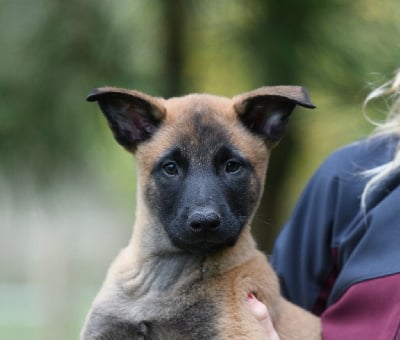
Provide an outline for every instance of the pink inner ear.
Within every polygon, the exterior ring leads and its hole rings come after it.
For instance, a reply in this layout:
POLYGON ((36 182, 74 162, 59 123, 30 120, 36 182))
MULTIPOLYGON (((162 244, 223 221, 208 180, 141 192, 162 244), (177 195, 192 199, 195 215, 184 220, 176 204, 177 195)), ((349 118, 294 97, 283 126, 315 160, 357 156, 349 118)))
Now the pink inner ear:
POLYGON ((115 121, 120 128, 120 133, 122 133, 128 138, 125 140, 130 140, 132 144, 136 144, 149 138, 156 130, 159 122, 157 122, 151 114, 151 113, 139 106, 134 103, 124 103, 121 101, 123 103, 119 103, 118 112, 114 117, 115 121))
POLYGON ((256 97, 247 100, 244 108, 244 112, 239 116, 242 122, 249 130, 263 138, 266 142, 276 143, 283 137, 289 117, 296 104, 293 101, 279 97, 271 96, 265 96, 263 97, 256 97))
POLYGON ((145 132, 150 135, 154 133, 157 129, 157 127, 156 125, 151 123, 147 120, 139 115, 138 114, 137 121, 139 122, 138 125, 142 127, 145 132))
POLYGON ((284 133, 286 129, 286 122, 287 118, 280 113, 273 113, 266 117, 264 121, 263 129, 265 134, 269 140, 273 141, 277 141, 281 138, 284 133))

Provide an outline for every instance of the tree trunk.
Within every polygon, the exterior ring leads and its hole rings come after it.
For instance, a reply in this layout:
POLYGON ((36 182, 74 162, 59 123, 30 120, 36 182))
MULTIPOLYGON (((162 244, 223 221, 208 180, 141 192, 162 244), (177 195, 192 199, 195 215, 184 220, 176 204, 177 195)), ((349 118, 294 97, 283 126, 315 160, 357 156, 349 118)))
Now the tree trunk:
POLYGON ((164 76, 166 87, 163 93, 165 97, 177 96, 183 94, 184 90, 183 80, 184 58, 184 37, 186 18, 187 13, 184 0, 176 0, 172 1, 161 1, 160 4, 162 5, 164 25, 160 25, 164 30, 165 39, 164 52, 165 57, 164 66, 164 76))

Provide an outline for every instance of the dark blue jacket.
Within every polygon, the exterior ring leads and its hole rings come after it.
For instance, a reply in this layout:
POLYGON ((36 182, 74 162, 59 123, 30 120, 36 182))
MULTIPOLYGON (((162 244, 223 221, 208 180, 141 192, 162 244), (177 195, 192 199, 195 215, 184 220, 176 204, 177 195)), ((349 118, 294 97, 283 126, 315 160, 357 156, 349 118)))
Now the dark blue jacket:
POLYGON ((368 178, 362 175, 363 171, 382 165, 392 160, 399 138, 386 136, 372 138, 354 143, 335 152, 326 160, 313 176, 302 194, 290 220, 280 233, 275 245, 271 261, 281 280, 283 294, 291 301, 322 316, 324 339, 395 339, 400 326, 400 170, 396 171, 368 195, 366 209, 362 212, 360 198, 368 178))

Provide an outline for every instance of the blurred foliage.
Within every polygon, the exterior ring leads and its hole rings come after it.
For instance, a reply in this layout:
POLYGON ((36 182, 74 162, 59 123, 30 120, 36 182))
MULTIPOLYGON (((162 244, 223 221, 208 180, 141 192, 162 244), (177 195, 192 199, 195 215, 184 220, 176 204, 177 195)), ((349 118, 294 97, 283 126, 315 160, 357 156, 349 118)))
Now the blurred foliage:
POLYGON ((172 96, 192 91, 204 91, 230 95, 266 84, 295 83, 308 85, 314 100, 324 97, 336 97, 339 105, 359 105, 365 93, 364 87, 372 72, 378 72, 387 76, 398 65, 398 21, 399 7, 394 0, 378 4, 374 1, 302 1, 290 0, 210 1, 119 1, 117 5, 109 1, 83 1, 39 0, 34 2, 3 0, 0 21, 2 28, 0 38, 2 49, 0 68, 0 152, 2 159, 2 171, 14 175, 21 168, 38 180, 58 177, 60 171, 73 171, 85 164, 85 159, 91 155, 85 152, 103 136, 99 134, 99 118, 94 109, 84 102, 84 97, 94 86, 107 84, 137 88, 158 95, 172 96))
MULTIPOLYGON (((256 217, 255 233, 261 248, 269 250, 276 232, 288 216, 302 187, 315 168, 333 149, 369 133, 371 127, 362 115, 362 102, 369 90, 389 79, 400 62, 400 6, 397 0, 378 1, 370 0, 304 0, 186 0, 121 0, 117 1, 79 0, 0 0, 0 226, 7 242, 1 251, 2 278, 13 281, 52 285, 47 271, 41 268, 51 259, 53 264, 50 268, 65 268, 56 264, 61 252, 66 270, 55 279, 68 296, 60 303, 66 311, 57 314, 50 310, 51 319, 37 321, 45 326, 36 329, 38 339, 74 339, 93 293, 86 294, 82 289, 103 277, 107 259, 127 236, 133 216, 135 167, 130 156, 115 143, 96 105, 85 103, 85 97, 93 87, 107 85, 135 88, 148 93, 167 97, 192 92, 207 92, 229 96, 264 85, 297 84, 306 86, 317 109, 313 111, 297 109, 292 119, 287 136, 273 154, 265 198, 256 217), (34 261, 13 243, 22 238, 34 256, 39 256, 34 261), (66 323, 73 328, 61 336, 54 336, 66 323), (13 261, 28 268, 21 272, 18 266, 6 266, 13 261), (92 243, 93 232, 100 240, 98 248, 92 243), (113 224, 128 226, 124 229, 114 229, 113 224), (126 212, 122 220, 115 217, 126 212), (43 204, 39 210, 33 204, 43 204), (69 301, 68 293, 76 299, 69 301)), ((11 327, 0 330, 0 336, 9 339, 26 339, 26 329, 11 327)), ((385 117, 376 110, 371 113, 377 120, 385 117)), ((58 299, 51 306, 57 310, 58 299)), ((6 294, 0 288, 0 299, 6 294)))

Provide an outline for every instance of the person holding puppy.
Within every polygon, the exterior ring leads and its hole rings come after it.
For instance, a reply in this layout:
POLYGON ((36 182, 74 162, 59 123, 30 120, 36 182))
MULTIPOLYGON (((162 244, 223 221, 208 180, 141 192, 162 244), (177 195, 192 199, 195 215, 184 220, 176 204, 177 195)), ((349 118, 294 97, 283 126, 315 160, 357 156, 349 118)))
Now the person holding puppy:
MULTIPOLYGON (((303 192, 289 221, 278 236, 272 255, 271 261, 280 279, 283 295, 291 301, 321 317, 323 339, 400 339, 400 215, 399 211, 400 195, 400 69, 392 80, 374 91, 366 98, 366 102, 385 95, 391 103, 387 122, 378 126, 370 137, 337 150, 323 163, 313 176, 303 192)), ((257 303, 251 302, 250 307, 259 321, 268 319, 268 312, 257 303)), ((265 327, 266 333, 274 336, 271 327, 265 327)))

